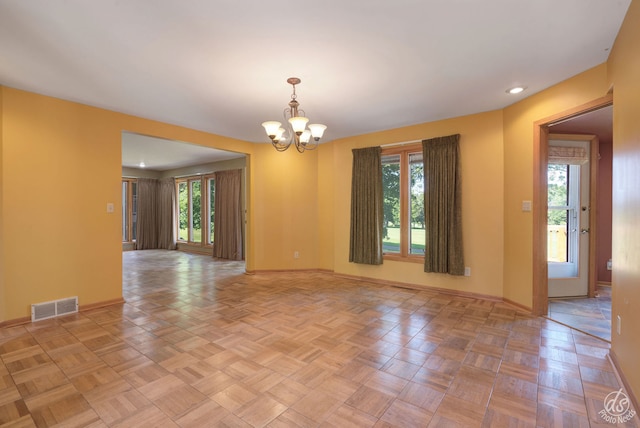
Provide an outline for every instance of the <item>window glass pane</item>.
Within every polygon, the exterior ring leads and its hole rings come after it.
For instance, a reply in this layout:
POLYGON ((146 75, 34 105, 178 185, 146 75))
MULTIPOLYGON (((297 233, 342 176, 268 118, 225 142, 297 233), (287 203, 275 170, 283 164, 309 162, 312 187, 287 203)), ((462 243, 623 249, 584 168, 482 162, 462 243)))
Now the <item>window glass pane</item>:
POLYGON ((191 187, 191 241, 196 242, 201 242, 201 234, 202 230, 201 223, 201 180, 190 181, 191 187))
POLYGON ((132 204, 131 202, 132 208, 131 212, 132 218, 132 228, 131 232, 132 240, 134 241, 136 240, 137 224, 137 182, 131 182, 132 204))
POLYGON ((549 262, 568 262, 568 222, 569 210, 548 210, 548 226, 547 243, 548 247, 547 252, 549 262))
POLYGON ((128 182, 123 180, 122 185, 122 241, 124 242, 128 241, 129 237, 129 233, 128 226, 129 228, 128 209, 128 203, 127 205, 128 197, 128 193, 127 191, 128 187, 128 182))
POLYGON ((388 155, 382 157, 383 193, 383 210, 384 214, 383 229, 383 252, 388 253, 400 253, 400 155, 388 155))
POLYGON ((424 206, 424 177, 423 158, 422 153, 413 153, 409 155, 409 166, 410 170, 409 179, 409 214, 410 218, 409 225, 410 241, 409 254, 425 255, 425 229, 424 206))
POLYGON ((568 177, 569 165, 548 164, 548 206, 551 207, 555 206, 559 207, 568 205, 568 177))
POLYGON ((189 211, 188 188, 186 182, 182 182, 178 184, 179 218, 179 232, 178 239, 182 241, 188 241, 189 216, 189 211))
POLYGON ((215 184, 214 179, 209 179, 208 182, 209 193, 208 222, 209 238, 208 243, 212 245, 214 238, 214 217, 215 211, 214 213, 215 191, 215 184))
POLYGON ((548 228, 547 239, 548 247, 547 252, 549 262, 568 262, 568 229, 569 211, 567 208, 569 204, 569 165, 548 164, 548 228))

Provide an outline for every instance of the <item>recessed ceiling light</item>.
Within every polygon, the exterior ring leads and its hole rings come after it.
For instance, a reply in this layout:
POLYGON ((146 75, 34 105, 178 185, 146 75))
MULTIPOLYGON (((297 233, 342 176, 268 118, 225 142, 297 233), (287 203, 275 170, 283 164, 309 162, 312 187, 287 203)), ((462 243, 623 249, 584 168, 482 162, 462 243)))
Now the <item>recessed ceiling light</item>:
POLYGON ((145 166, 146 166, 144 162, 140 162, 139 165, 140 168, 145 168, 145 166))
POLYGON ((514 87, 507 90, 506 92, 510 94, 517 94, 522 92, 527 88, 522 86, 516 86, 518 87, 514 87))

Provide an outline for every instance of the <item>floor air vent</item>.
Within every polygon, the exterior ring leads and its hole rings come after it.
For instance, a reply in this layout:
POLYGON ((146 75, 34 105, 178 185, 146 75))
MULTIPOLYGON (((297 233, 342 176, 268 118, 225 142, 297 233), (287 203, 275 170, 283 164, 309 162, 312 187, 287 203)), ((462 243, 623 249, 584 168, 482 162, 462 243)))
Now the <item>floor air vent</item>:
POLYGON ((69 298, 35 304, 32 304, 31 309, 31 318, 32 322, 51 318, 72 313, 78 312, 78 296, 69 298))

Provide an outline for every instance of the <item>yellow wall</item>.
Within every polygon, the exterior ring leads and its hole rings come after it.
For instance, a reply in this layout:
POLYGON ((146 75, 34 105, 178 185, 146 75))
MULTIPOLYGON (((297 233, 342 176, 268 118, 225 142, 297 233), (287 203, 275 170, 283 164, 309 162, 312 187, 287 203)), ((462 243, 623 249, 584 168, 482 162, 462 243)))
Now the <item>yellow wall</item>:
POLYGON ((29 316, 30 304, 77 295, 81 305, 121 297, 121 270, 119 237, 120 219, 115 213, 108 214, 105 209, 108 201, 117 205, 120 199, 120 190, 115 185, 115 179, 119 174, 120 151, 115 143, 119 142, 119 132, 107 125, 112 121, 113 114, 105 113, 98 116, 92 108, 5 88, 4 94, 3 189, 7 202, 3 215, 5 251, 5 308, 7 319, 29 316))
POLYGON ((613 228, 612 237, 613 259, 612 284, 612 315, 614 322, 614 328, 612 334, 612 351, 632 389, 636 398, 640 398, 640 313, 640 250, 640 189, 640 55, 638 48, 640 44, 640 3, 634 0, 629 9, 609 59, 609 79, 613 84, 614 89, 613 162, 612 222, 613 228), (615 321, 618 314, 622 319, 620 336, 615 332, 615 321))
POLYGON ((358 136, 333 142, 333 180, 321 181, 320 186, 322 194, 333 194, 333 203, 321 208, 321 218, 332 217, 334 224, 334 253, 333 268, 337 273, 383 280, 450 289, 501 297, 502 293, 503 249, 503 170, 502 111, 485 113, 358 136), (388 261, 379 266, 373 266, 349 263, 350 194, 352 161, 352 149, 429 138, 461 133, 460 143, 462 179, 463 234, 465 265, 471 268, 471 277, 458 277, 442 274, 425 273, 422 264, 388 261), (330 186, 330 190, 322 186, 330 186))
POLYGON ((2 281, 0 289, 4 294, 0 307, 0 322, 30 316, 30 304, 77 295, 81 306, 117 299, 122 296, 121 245, 120 226, 121 134, 123 130, 226 149, 250 153, 252 144, 73 103, 9 88, 2 87, 2 191, 3 203, 0 224, 2 235, 2 281), (106 213, 106 203, 114 203, 114 213, 106 213))
POLYGON ((334 144, 321 144, 318 150, 318 207, 319 227, 318 231, 319 241, 319 263, 318 268, 326 270, 333 270, 334 266, 334 194, 337 192, 344 192, 343 183, 336 189, 334 169, 334 144))
POLYGON ((253 209, 250 215, 250 222, 253 228, 250 248, 255 264, 247 270, 271 270, 314 269, 318 268, 319 247, 318 238, 319 225, 318 210, 318 151, 308 151, 302 154, 292 147, 284 152, 277 152, 271 144, 255 144, 250 188, 253 195, 253 209), (293 257, 296 250, 299 255, 297 259, 293 257))
POLYGON ((533 201, 533 123, 605 96, 608 90, 606 75, 606 64, 602 64, 504 109, 504 237, 504 297, 527 307, 532 305, 533 212, 522 212, 522 201, 533 201))

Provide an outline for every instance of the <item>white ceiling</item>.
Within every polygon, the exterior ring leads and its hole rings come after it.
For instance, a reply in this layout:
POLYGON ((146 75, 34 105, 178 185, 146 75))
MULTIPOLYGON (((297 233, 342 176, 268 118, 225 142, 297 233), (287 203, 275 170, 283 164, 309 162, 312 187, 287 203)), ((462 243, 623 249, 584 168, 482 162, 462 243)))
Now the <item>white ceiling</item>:
POLYGON ((145 1, 101 0, 0 0, 0 84, 253 142, 269 142, 260 124, 265 120, 279 120, 292 92, 285 79, 295 75, 303 80, 297 88, 298 99, 312 122, 328 124, 325 141, 354 135, 502 108, 605 61, 631 0, 349 0, 301 1, 266 0, 152 0, 145 1), (506 88, 523 84, 529 89, 517 96, 505 94, 506 88))
POLYGON ((611 144, 613 140, 613 106, 608 106, 579 116, 549 127, 549 133, 574 134, 588 134, 598 136, 601 144, 611 144))
POLYGON ((123 132, 122 137, 122 167, 141 168, 158 171, 162 171, 190 166, 198 164, 203 164, 243 157, 244 154, 208 148, 207 147, 131 133, 123 132), (141 162, 145 164, 142 168, 141 162))

